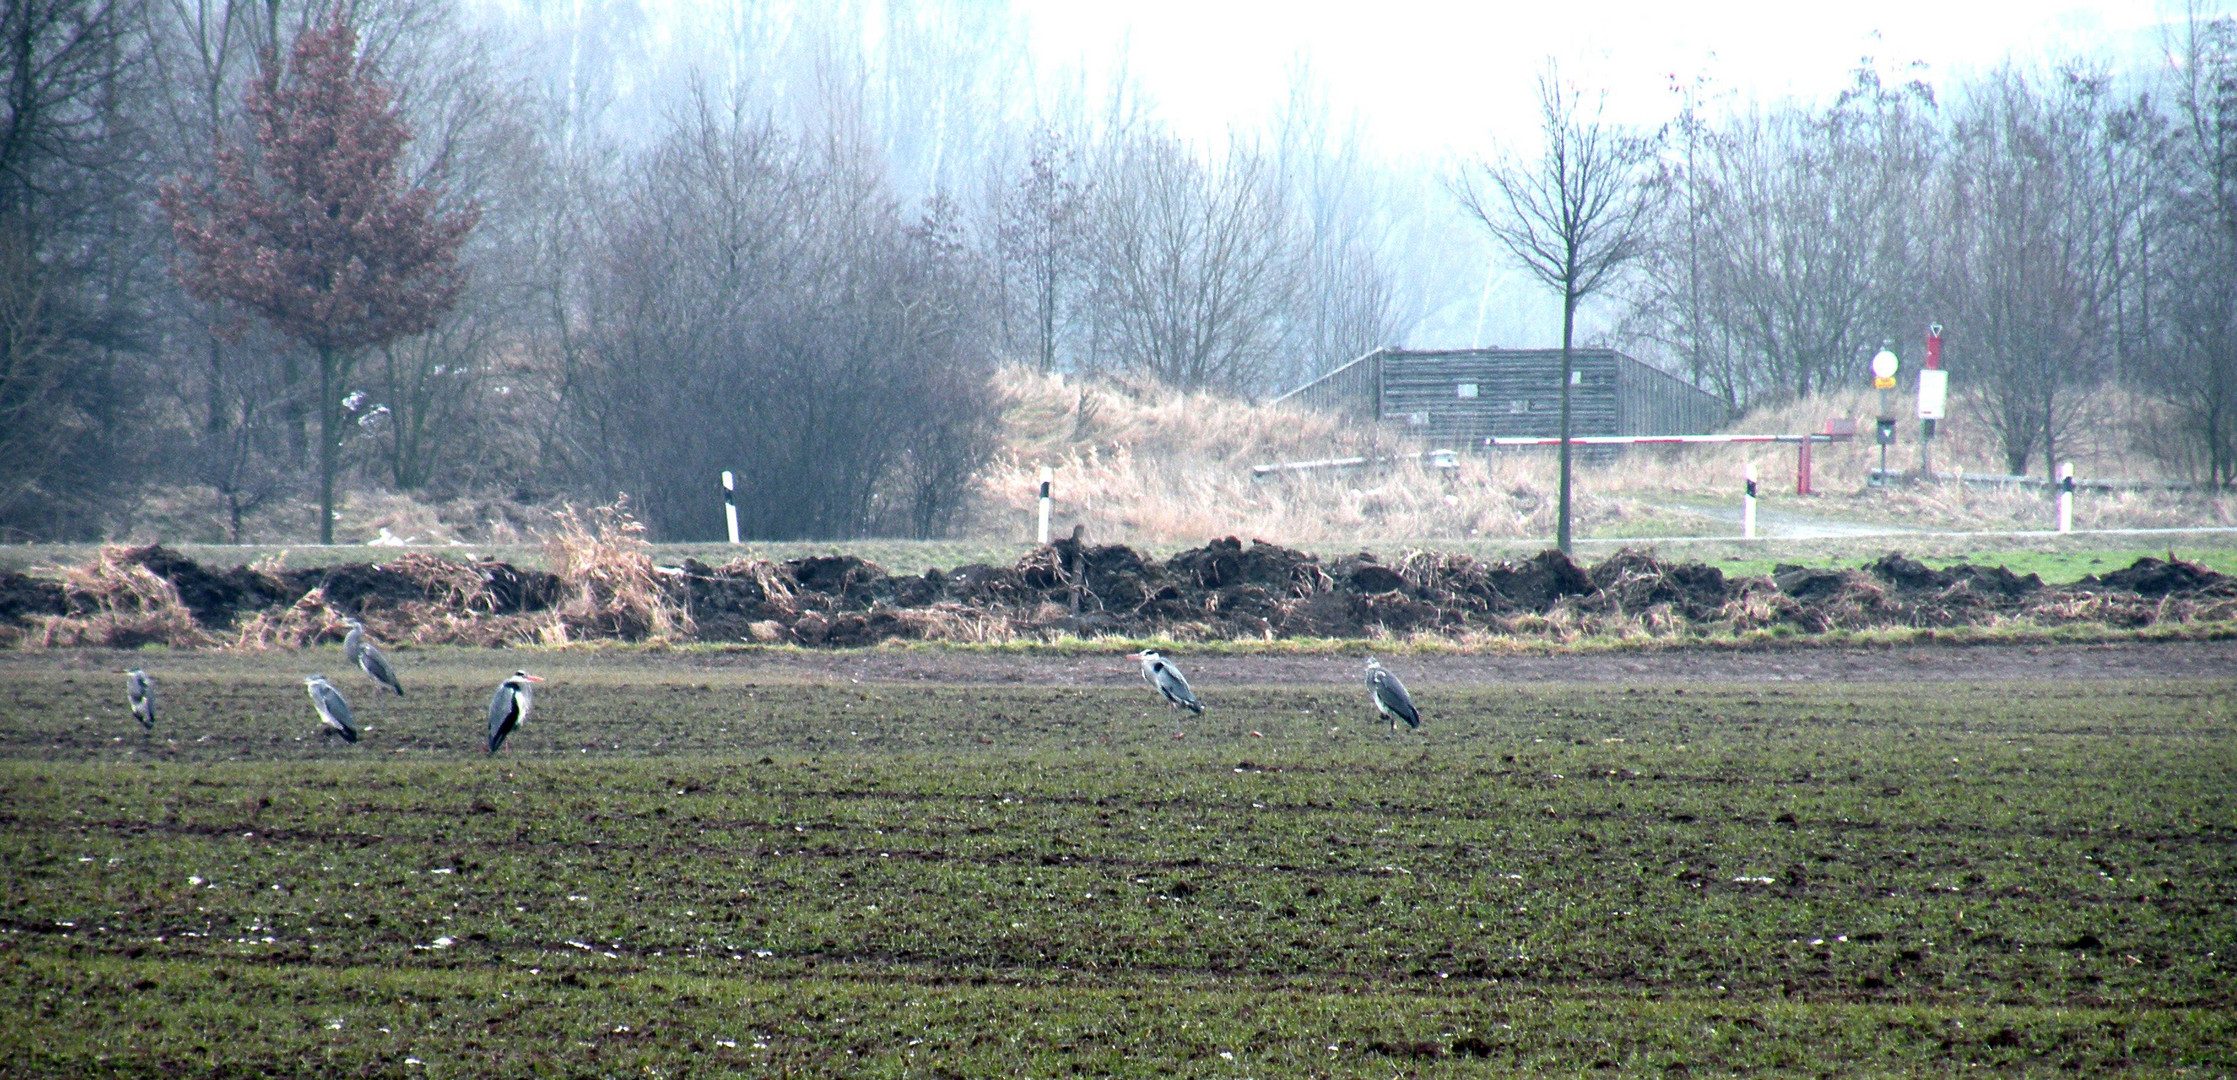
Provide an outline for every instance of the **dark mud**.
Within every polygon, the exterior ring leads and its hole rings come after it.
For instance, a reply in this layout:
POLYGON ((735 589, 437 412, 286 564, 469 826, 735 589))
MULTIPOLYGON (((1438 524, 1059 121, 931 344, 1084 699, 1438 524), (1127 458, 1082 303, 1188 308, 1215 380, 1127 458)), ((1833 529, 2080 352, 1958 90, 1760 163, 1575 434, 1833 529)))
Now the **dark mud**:
MULTIPOLYGON (((777 563, 743 560, 715 567, 691 558, 653 576, 696 640, 860 647, 891 639, 973 641, 1031 638, 1162 635, 1184 640, 1496 635, 1561 640, 1599 633, 1669 637, 1786 628, 1807 634, 1843 629, 2089 624, 2125 628, 2237 620, 2237 579, 2193 563, 2145 558, 2124 569, 2058 587, 1998 566, 1962 564, 1938 570, 1894 552, 1859 571, 1780 565, 1768 576, 1729 579, 1714 565, 1669 562, 1630 549, 1588 566, 1550 549, 1528 560, 1490 562, 1428 550, 1386 564, 1368 552, 1328 559, 1266 543, 1224 538, 1160 561, 1122 545, 1088 545, 1074 537, 1043 547, 1010 566, 976 564, 899 576, 855 555, 818 556, 777 563)), ((216 641, 249 622, 314 609, 319 618, 356 614, 401 640, 484 644, 535 639, 534 622, 589 594, 575 582, 498 562, 454 563, 416 554, 391 562, 294 570, 210 569, 159 546, 115 551, 111 558, 168 582, 199 632, 216 641)), ((0 572, 0 629, 0 639, 26 636, 43 621, 107 615, 118 628, 75 639, 125 646, 151 639, 146 629, 114 614, 166 601, 0 572)), ((569 640, 643 637, 650 622, 568 610, 569 640)))

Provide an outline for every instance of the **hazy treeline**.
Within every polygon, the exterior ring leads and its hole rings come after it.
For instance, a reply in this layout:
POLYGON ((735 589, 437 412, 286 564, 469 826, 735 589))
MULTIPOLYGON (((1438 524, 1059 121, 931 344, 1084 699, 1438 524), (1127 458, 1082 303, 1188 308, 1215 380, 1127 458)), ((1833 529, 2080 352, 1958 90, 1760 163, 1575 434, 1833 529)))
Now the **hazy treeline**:
MULTIPOLYGON (((988 375, 1004 362, 1264 395, 1381 344, 1452 344, 1455 307, 1478 310, 1484 255, 1443 188, 1450 164, 1381 160, 1300 68, 1285 106, 1211 145, 1178 138, 1123 76, 1105 87, 1038 66, 1019 19, 996 3, 680 4, 658 16, 630 0, 540 6, 431 0, 349 0, 342 5, 412 128, 410 174, 479 217, 464 254, 468 288, 435 329, 367 350, 341 403, 352 482, 437 499, 484 493, 524 502, 629 492, 664 538, 719 536, 718 472, 739 472, 745 525, 756 536, 936 535, 951 526, 994 446, 988 375)), ((2157 395, 2171 428, 2153 442, 2199 477, 2237 473, 2237 34, 2210 21, 2181 36, 2187 62, 2172 73, 2012 72, 1958 87, 1893 86, 1865 76, 1836 102, 1734 105, 1697 86, 1657 140, 1661 210, 1653 254, 1598 313, 1610 336, 1746 406, 1847 380, 1883 336, 1910 345, 1931 318, 1950 325, 1949 363, 2027 468, 2082 422, 2090 388, 2115 381, 2157 395)), ((153 493, 200 500, 237 535, 258 516, 300 506, 317 452, 317 360, 252 318, 188 296, 158 186, 212 175, 217 147, 251 144, 243 102, 256 80, 280 76, 290 41, 336 9, 324 0, 15 0, 0 10, 0 540, 90 538, 127 528, 153 493)))
POLYGON ((2169 72, 2110 73, 2075 62, 2039 69, 2009 67, 1952 88, 1887 83, 1866 71, 1836 100, 1822 107, 1792 102, 1711 112, 1702 87, 1687 87, 1681 115, 1661 133, 1663 202, 1656 246, 1631 285, 1626 332, 1646 350, 1740 406, 1858 381, 1866 359, 1887 339, 1915 366, 1928 323, 1945 324, 1945 362, 1974 419, 1996 433, 2010 472, 2047 471, 2073 432, 2107 420, 2093 408, 2093 391, 2120 384, 2159 404, 2156 420, 2129 435, 2180 472, 2222 484, 2237 482, 2237 23, 2200 19, 2170 35, 2178 64, 2169 72))
MULTIPOLYGON (((345 11, 410 123, 413 178, 478 211, 466 297, 433 331, 372 348, 353 363, 344 461, 362 483, 436 497, 481 490, 523 499, 627 490, 664 536, 720 535, 714 476, 739 471, 746 527, 764 537, 940 533, 993 447, 987 376, 1000 361, 1128 371, 1176 385, 1258 392, 1395 338, 1400 329, 1367 164, 1304 91, 1265 135, 1206 149, 1177 140, 1121 87, 1093 93, 1025 82, 1016 20, 980 4, 694 8, 674 15, 682 45, 659 46, 642 10, 627 2, 516 10, 428 0, 354 0, 345 11), (883 20, 875 56, 863 36, 870 16, 883 20)), ((0 537, 88 537, 119 526, 144 491, 205 491, 237 535, 245 519, 300 497, 315 447, 315 362, 241 312, 195 302, 178 284, 181 258, 154 195, 165 180, 206 181, 218 146, 250 144, 241 102, 257 79, 283 77, 289 42, 335 9, 323 0, 24 0, 6 8, 10 96, 0 135, 0 316, 6 332, 0 403, 0 537)))

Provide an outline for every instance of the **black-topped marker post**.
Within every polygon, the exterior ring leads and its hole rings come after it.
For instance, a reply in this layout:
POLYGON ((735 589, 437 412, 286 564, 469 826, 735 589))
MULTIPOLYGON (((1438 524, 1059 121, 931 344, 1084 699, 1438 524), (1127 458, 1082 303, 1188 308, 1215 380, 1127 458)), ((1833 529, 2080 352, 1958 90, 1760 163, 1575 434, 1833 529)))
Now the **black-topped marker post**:
POLYGON ((1051 489, 1054 471, 1049 467, 1043 467, 1040 472, 1038 503, 1038 520, 1037 543, 1046 546, 1050 541, 1051 489))
POLYGON ((1756 538, 1757 476, 1755 464, 1751 461, 1746 464, 1744 473, 1745 481, 1743 500, 1743 539, 1752 540, 1756 538))
POLYGON ((728 542, 734 546, 740 543, 739 521, 735 501, 734 476, 731 470, 724 470, 721 474, 727 526, 728 542))
POLYGON ((2073 465, 2070 461, 2061 463, 2058 470, 2057 503, 2057 533, 2062 534, 2070 534, 2072 530, 2072 510, 2075 487, 2073 465))

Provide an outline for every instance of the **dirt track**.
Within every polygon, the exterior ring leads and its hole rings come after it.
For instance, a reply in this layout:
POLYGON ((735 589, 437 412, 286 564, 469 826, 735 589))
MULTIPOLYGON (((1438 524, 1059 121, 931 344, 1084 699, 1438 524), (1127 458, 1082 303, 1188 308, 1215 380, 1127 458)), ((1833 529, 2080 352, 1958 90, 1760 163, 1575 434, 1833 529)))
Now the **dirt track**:
MULTIPOLYGON (((1769 682, 1912 681, 1957 682, 2155 678, 2237 678, 2237 639, 2205 642, 1881 647, 1785 647, 1742 650, 1701 649, 1524 655, 1430 655, 1398 657, 1388 662, 1408 680, 1445 685, 1487 685, 1510 682, 1769 682)), ((952 684, 1113 685, 1140 679, 1136 665, 1121 655, 1027 655, 954 652, 865 650, 861 651, 703 654, 676 661, 694 666, 761 669, 782 677, 952 684)), ((1361 657, 1346 655, 1251 655, 1193 656, 1173 654, 1195 682, 1208 685, 1344 685, 1360 678, 1361 657)))

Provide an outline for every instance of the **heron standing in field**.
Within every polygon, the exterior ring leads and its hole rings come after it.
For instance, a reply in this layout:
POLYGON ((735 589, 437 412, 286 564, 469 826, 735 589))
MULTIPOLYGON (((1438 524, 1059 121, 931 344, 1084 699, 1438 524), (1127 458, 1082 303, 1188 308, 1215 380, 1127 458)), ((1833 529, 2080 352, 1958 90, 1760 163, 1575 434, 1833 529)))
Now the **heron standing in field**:
POLYGON ((491 700, 489 712, 488 752, 494 754, 513 730, 528 718, 532 707, 532 684, 543 680, 524 671, 517 671, 498 686, 491 700))
POLYGON ((1155 650, 1145 650, 1128 656, 1140 662, 1144 678, 1174 707, 1175 729, 1174 738, 1183 738, 1180 710, 1184 708, 1196 715, 1201 715, 1204 711, 1183 674, 1155 650))
POLYGON ((1420 716, 1405 687, 1396 675, 1383 667, 1376 658, 1371 657, 1366 660, 1366 680, 1375 704, 1382 716, 1390 721, 1391 732, 1395 734, 1397 723, 1402 720, 1413 730, 1420 727, 1420 716))
POLYGON ((378 646, 365 635, 363 622, 354 617, 345 617, 344 622, 350 628, 343 642, 344 657, 347 661, 356 665, 378 683, 394 691, 399 697, 404 696, 400 684, 390 664, 378 646))
POLYGON ((303 680, 316 710, 323 723, 322 739, 330 739, 333 734, 339 734, 346 742, 354 744, 359 736, 350 707, 339 691, 321 674, 316 674, 303 680))
POLYGON ((133 715, 146 730, 151 732, 155 721, 155 701, 152 681, 143 669, 134 669, 123 673, 127 676, 126 692, 128 704, 133 715))

